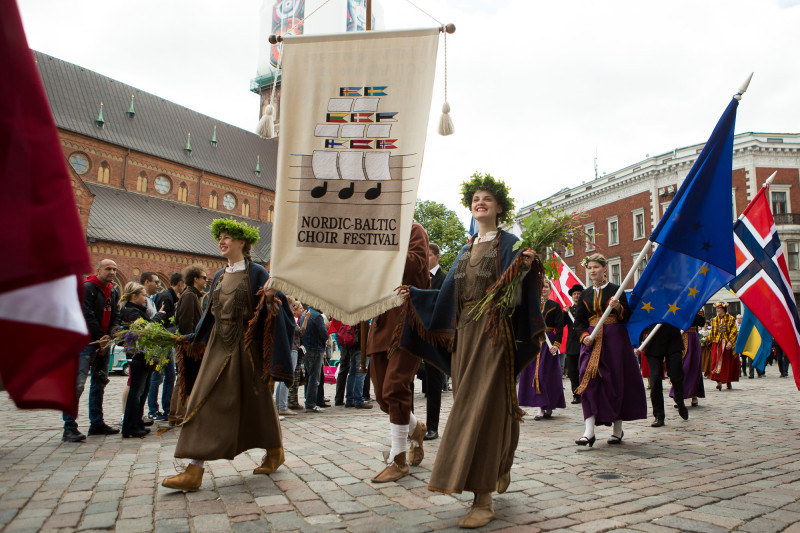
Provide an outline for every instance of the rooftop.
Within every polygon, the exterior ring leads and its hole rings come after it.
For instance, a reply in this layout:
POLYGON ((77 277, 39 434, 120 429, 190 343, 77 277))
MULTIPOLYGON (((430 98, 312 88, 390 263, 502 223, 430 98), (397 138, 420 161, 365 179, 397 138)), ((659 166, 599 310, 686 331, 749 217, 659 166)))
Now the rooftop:
POLYGON ((228 178, 274 191, 276 183, 277 139, 264 139, 253 133, 220 121, 97 73, 40 52, 33 51, 56 123, 59 128, 228 178), (101 103, 104 123, 102 128, 96 124, 101 103), (256 176, 255 169, 259 155, 261 162, 261 174, 256 176), (191 134, 191 152, 186 151, 188 134, 191 134), (216 145, 211 143, 216 126, 216 145), (132 94, 134 115, 130 117, 132 94))

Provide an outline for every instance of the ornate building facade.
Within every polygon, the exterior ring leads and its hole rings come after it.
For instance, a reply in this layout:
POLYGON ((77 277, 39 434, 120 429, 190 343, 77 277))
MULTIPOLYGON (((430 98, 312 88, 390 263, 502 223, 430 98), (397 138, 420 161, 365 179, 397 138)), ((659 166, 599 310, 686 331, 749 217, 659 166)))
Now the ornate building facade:
MULTIPOLYGON (((592 242, 573 242, 573 250, 563 250, 560 255, 581 280, 589 281, 580 260, 595 250, 609 258, 609 280, 617 284, 624 278, 703 148, 704 144, 695 144, 651 157, 572 188, 566 188, 542 200, 543 204, 561 208, 569 212, 582 211, 585 215, 584 228, 595 236, 592 242)), ((732 187, 732 220, 739 216, 769 176, 777 170, 777 175, 770 188, 770 201, 795 292, 795 298, 800 300, 800 134, 744 133, 734 136, 732 187)), ((732 302, 731 312, 739 312, 738 300, 726 291, 721 291, 714 298, 732 302)), ((537 206, 533 204, 521 209, 517 219, 521 220, 537 206)), ((635 280, 644 269, 643 263, 634 275, 635 280)))
POLYGON ((64 155, 70 169, 75 198, 93 263, 106 257, 115 260, 119 266, 118 281, 122 284, 135 279, 144 271, 155 271, 166 286, 170 274, 193 264, 202 264, 212 273, 224 265, 208 228, 214 218, 230 216, 259 227, 261 239, 252 252, 254 260, 266 265, 269 261, 275 194, 277 140, 263 139, 252 133, 219 121, 125 84, 39 52, 34 53, 58 130, 64 155))

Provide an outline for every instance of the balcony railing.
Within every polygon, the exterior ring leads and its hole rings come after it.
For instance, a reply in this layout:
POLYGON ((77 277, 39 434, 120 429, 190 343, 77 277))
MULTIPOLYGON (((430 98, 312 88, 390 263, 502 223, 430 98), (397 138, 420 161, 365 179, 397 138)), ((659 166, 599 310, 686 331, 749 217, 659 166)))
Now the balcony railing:
POLYGON ((786 213, 782 214, 774 214, 775 225, 800 225, 800 213, 786 213))

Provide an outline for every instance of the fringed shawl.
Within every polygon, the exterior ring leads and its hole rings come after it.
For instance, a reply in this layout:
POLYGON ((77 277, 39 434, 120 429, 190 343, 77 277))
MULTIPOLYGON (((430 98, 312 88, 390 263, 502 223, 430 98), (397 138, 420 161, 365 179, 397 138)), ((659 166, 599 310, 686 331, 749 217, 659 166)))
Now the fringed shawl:
MULTIPOLYGON (((465 251, 469 248, 469 244, 463 247, 440 290, 421 290, 410 286, 410 297, 402 306, 401 320, 394 332, 390 353, 396 349, 402 349, 420 357, 449 375, 451 371, 451 354, 455 346, 455 332, 456 294, 454 277, 458 263, 465 251)), ((538 353, 540 346, 539 338, 543 334, 545 327, 539 304, 540 300, 537 277, 531 274, 523 277, 521 304, 515 308, 510 320, 514 341, 514 376, 519 375, 522 370, 538 353)), ((498 235, 499 240, 497 260, 501 279, 506 279, 505 273, 511 268, 519 252, 511 249, 515 242, 519 240, 516 236, 501 230, 498 235)))

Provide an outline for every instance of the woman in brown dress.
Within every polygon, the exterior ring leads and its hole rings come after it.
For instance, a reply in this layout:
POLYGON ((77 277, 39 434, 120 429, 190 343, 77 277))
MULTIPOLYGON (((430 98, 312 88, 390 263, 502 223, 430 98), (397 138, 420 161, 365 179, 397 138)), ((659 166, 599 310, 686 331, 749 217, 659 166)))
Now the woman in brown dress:
POLYGON ((488 328, 489 312, 476 319, 475 305, 510 266, 518 254, 512 247, 518 239, 513 235, 498 229, 497 223, 513 213, 513 202, 508 198, 505 184, 488 176, 477 175, 463 185, 464 201, 478 225, 478 232, 461 252, 440 290, 404 289, 401 294, 410 296, 411 305, 429 336, 435 336, 455 318, 455 345, 450 362, 453 391, 453 404, 436 458, 429 484, 429 490, 447 493, 473 492, 475 496, 469 512, 459 525, 463 528, 480 528, 494 519, 491 492, 505 492, 510 482, 510 471, 519 437, 519 422, 523 413, 517 404, 515 378, 540 349, 539 338, 545 328, 539 307, 539 282, 534 275, 527 275, 536 253, 530 250, 522 251, 521 267, 524 276, 518 293, 513 326, 510 316, 503 317, 500 328, 488 328), (500 342, 496 342, 495 329, 500 330, 500 342))
MULTIPOLYGON (((217 219, 212 226, 212 232, 219 243, 220 252, 228 261, 228 266, 216 274, 211 286, 209 305, 195 331, 193 339, 195 346, 208 339, 195 381, 185 375, 185 390, 191 393, 174 457, 191 459, 184 473, 163 479, 162 486, 193 492, 201 486, 205 460, 232 459, 237 455, 252 448, 266 449, 267 453, 254 474, 271 474, 285 461, 278 414, 268 385, 262 373, 264 359, 262 338, 245 348, 245 336, 258 304, 256 292, 267 283, 268 273, 263 267, 249 261, 249 249, 259 239, 256 229, 232 220, 217 219)), ((281 304, 276 329, 260 335, 273 335, 275 350, 284 350, 290 346, 292 330, 284 343, 278 342, 277 335, 285 329, 284 320, 294 323, 288 304, 281 294, 281 304)), ((265 288, 265 301, 272 302, 276 291, 265 288)))

